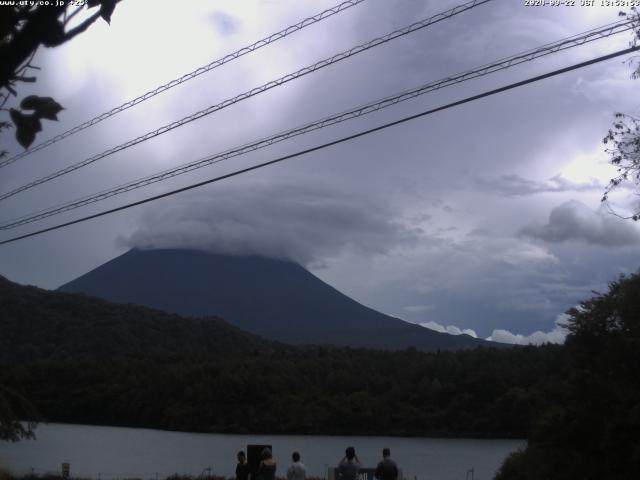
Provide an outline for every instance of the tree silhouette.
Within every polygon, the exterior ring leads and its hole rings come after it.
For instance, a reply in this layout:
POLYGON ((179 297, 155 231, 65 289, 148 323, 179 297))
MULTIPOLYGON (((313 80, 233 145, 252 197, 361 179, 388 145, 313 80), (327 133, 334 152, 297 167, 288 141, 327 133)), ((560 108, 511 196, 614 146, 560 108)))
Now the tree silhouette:
POLYGON ((21 439, 30 439, 35 437, 34 432, 39 415, 32 403, 23 396, 14 390, 0 385, 0 440, 17 441, 21 439), (30 419, 23 423, 18 419, 30 419))
MULTIPOLYGON (((100 17, 109 23, 118 0, 87 0, 84 4, 77 6, 71 5, 67 2, 35 2, 23 5, 19 2, 12 6, 0 6, 0 109, 9 115, 7 120, 0 120, 0 132, 15 127, 17 141, 25 148, 29 147, 35 139, 37 133, 42 130, 41 119, 57 120, 57 115, 63 108, 52 97, 28 96, 20 102, 19 108, 4 108, 10 98, 17 96, 18 84, 35 82, 36 78, 31 72, 39 69, 31 63, 39 46, 55 47, 63 44, 85 31, 100 17), (86 9, 87 17, 72 27, 74 19, 86 9), (93 14, 88 12, 95 7, 99 7, 93 14)), ((0 385, 0 440, 16 440, 33 437, 34 422, 23 424, 17 420, 21 418, 36 419, 35 412, 30 402, 15 391, 0 385)), ((7 150, 1 150, 0 159, 8 154, 7 150)))
MULTIPOLYGON (((99 17, 110 23, 116 4, 121 0, 88 0, 78 7, 65 2, 33 2, 34 4, 21 5, 19 1, 13 6, 2 7, 0 17, 0 108, 9 114, 10 119, 0 121, 0 132, 9 128, 15 127, 17 141, 26 149, 34 142, 37 133, 42 130, 41 119, 57 120, 57 115, 63 108, 52 97, 29 96, 22 100, 18 108, 4 109, 9 99, 17 96, 18 83, 34 83, 36 79, 32 72, 39 69, 31 63, 39 46, 54 47, 64 44, 88 29, 99 17), (84 10, 87 18, 77 23, 78 15, 82 15, 84 10), (90 10, 99 7, 94 13, 90 14, 90 10)), ((9 152, 1 151, 0 157, 6 156, 9 152)))
MULTIPOLYGON (((616 189, 631 182, 635 187, 636 191, 640 194, 640 118, 634 115, 617 112, 613 126, 602 141, 608 146, 607 151, 611 155, 610 163, 617 168, 617 175, 610 180, 605 190, 601 201, 609 206, 609 196, 616 189)), ((625 16, 631 21, 634 28, 634 36, 629 46, 637 46, 640 40, 640 13, 634 6, 630 13, 620 12, 620 16, 625 16)), ((634 208, 630 215, 622 215, 615 213, 610 206, 610 211, 618 216, 628 219, 640 220, 640 204, 634 208)), ((634 57, 629 63, 635 66, 631 76, 635 79, 640 78, 640 65, 634 57)))
POLYGON ((559 401, 550 402, 536 420, 526 449, 509 457, 496 478, 500 480, 523 480, 549 478, 560 480, 582 479, 587 480, 623 480, 635 478, 640 470, 640 339, 640 273, 611 282, 608 291, 581 302, 579 306, 568 311, 567 327, 571 331, 566 340, 569 374, 559 401))

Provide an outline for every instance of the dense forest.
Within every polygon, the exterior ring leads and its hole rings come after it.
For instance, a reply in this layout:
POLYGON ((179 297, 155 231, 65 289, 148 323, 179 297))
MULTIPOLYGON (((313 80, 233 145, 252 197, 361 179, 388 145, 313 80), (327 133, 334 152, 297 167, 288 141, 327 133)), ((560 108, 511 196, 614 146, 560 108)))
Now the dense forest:
POLYGON ((562 347, 550 347, 501 350, 481 349, 456 353, 427 354, 411 350, 400 352, 322 348, 217 355, 193 354, 155 356, 142 354, 108 359, 96 358, 53 360, 0 365, 0 382, 19 389, 35 403, 45 419, 61 422, 140 426, 192 431, 414 435, 478 437, 526 437, 531 419, 543 407, 562 380, 565 357, 562 347))

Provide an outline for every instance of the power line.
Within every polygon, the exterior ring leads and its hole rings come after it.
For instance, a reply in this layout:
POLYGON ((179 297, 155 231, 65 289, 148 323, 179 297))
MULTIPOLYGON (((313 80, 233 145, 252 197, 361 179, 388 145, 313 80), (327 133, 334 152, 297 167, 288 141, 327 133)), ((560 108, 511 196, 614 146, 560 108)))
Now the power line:
POLYGON ((438 112, 523 86, 620 56, 640 50, 640 45, 629 48, 566 67, 521 81, 517 82, 432 109, 391 122, 319 145, 252 166, 210 179, 134 202, 40 230, 1 241, 0 245, 6 244, 38 235, 128 209, 140 205, 148 203, 209 184, 214 183, 287 160, 320 150, 361 137, 419 118, 438 112))
POLYGON ((501 70, 551 54, 629 30, 633 28, 633 22, 624 20, 607 25, 523 52, 496 61, 468 71, 426 84, 408 91, 363 105, 353 109, 289 130, 216 154, 125 184, 14 219, 0 225, 0 230, 7 230, 59 214, 162 181, 266 147, 294 137, 375 112, 430 92, 501 70))
POLYGON ((84 167, 108 156, 148 140, 246 99, 328 66, 375 47, 439 22, 493 0, 473 0, 410 25, 364 43, 294 72, 274 80, 229 99, 147 133, 134 139, 50 174, 45 176, 0 195, 0 201, 4 200, 24 191, 84 167))
POLYGON ((56 143, 61 140, 103 121, 117 114, 187 81, 277 41, 305 28, 321 21, 365 1, 366 0, 349 0, 305 19, 278 32, 270 35, 250 45, 240 49, 184 75, 143 94, 66 131, 14 156, 0 162, 0 168, 7 166, 33 153, 56 143))

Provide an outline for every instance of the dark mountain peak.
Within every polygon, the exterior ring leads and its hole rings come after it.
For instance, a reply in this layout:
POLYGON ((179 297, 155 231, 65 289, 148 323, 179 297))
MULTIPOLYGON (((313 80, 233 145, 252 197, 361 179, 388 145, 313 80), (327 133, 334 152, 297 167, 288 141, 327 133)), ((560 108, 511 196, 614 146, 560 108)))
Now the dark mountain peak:
POLYGON ((133 249, 59 288, 60 291, 84 293, 120 303, 131 303, 144 305, 168 312, 191 316, 217 315, 245 330, 272 339, 294 344, 331 344, 344 346, 401 349, 412 347, 423 350, 449 350, 495 344, 466 336, 454 336, 433 331, 383 314, 360 304, 319 279, 300 265, 290 261, 256 256, 239 256, 216 254, 192 250, 170 249, 133 249))

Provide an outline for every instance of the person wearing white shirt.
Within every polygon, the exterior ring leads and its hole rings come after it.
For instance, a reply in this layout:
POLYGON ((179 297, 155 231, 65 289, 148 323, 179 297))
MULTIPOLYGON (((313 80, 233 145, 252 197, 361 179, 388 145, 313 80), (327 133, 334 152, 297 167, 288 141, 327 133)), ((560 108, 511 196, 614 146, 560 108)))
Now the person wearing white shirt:
POLYGON ((298 451, 293 451, 292 457, 293 463, 289 468, 287 472, 287 480, 306 480, 306 470, 304 464, 300 460, 300 455, 298 451))

